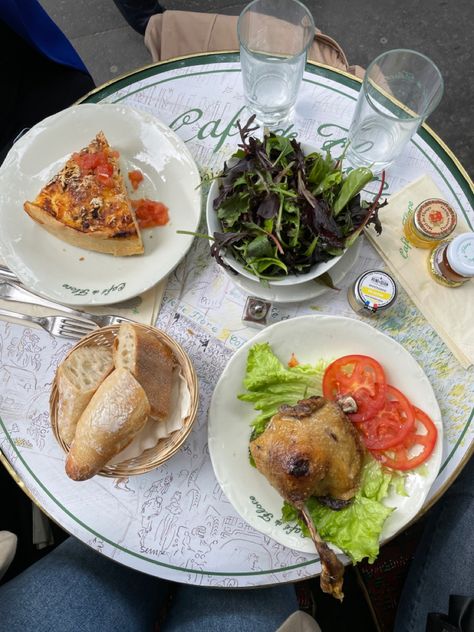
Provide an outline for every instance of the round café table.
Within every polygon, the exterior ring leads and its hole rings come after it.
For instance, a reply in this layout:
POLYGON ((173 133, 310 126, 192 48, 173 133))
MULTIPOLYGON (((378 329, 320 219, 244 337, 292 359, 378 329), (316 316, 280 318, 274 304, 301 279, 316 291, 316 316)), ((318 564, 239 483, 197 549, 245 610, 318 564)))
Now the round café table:
MULTIPOLYGON (((29 495, 58 525, 90 546, 121 563, 147 573, 180 582, 211 586, 244 587, 294 581, 320 573, 318 557, 287 549, 249 526, 233 509, 215 480, 207 446, 207 413, 214 386, 231 355, 256 332, 241 321, 246 296, 209 256, 205 240, 197 240, 187 257, 169 277, 156 325, 165 330, 187 349, 199 377, 200 405, 194 429, 179 453, 161 467, 147 474, 123 479, 97 477, 82 483, 71 482, 64 474, 64 455, 55 441, 49 423, 48 399, 55 368, 70 346, 59 339, 54 341, 44 332, 0 322, 0 442, 3 462, 29 495)), ((235 52, 192 56, 152 65, 104 85, 83 99, 89 103, 121 103, 159 116, 186 142, 203 174, 219 169, 238 143, 237 121, 249 117, 244 107, 239 60, 235 52)), ((474 369, 464 370, 402 290, 392 318, 380 317, 370 323, 405 345, 430 378, 442 411, 445 430, 441 471, 426 500, 424 511, 436 501, 455 478, 473 451, 474 369)), ((352 76, 317 64, 307 65, 293 120, 281 133, 339 154, 343 147, 360 85, 352 76)), ((469 225, 474 226, 472 183, 455 156, 429 128, 423 125, 387 177, 386 195, 392 194, 425 173, 429 174, 449 202, 462 210, 469 225)), ((383 264, 368 242, 362 244, 359 257, 339 284, 341 293, 328 292, 300 303, 273 303, 271 322, 315 312, 359 318, 346 303, 345 290, 358 274, 369 267, 379 267, 383 264)))

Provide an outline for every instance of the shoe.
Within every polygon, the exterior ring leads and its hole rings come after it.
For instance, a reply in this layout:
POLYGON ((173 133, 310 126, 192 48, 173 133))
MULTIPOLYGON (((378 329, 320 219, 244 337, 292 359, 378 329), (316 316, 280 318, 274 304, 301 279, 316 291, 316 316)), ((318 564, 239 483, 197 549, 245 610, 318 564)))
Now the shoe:
POLYGON ((17 544, 17 536, 9 531, 0 531, 0 581, 5 574, 14 558, 16 552, 17 544))

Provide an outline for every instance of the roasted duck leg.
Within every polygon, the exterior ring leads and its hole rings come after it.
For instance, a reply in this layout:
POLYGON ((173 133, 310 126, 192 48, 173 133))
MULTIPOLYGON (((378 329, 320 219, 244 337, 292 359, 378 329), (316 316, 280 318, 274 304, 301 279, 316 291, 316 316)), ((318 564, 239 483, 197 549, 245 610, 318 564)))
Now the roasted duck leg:
POLYGON ((342 601, 344 596, 342 589, 343 584, 344 566, 324 540, 322 540, 317 531, 311 516, 304 503, 300 510, 303 518, 310 532, 311 537, 318 553, 321 563, 320 585, 323 592, 327 593, 342 601))
POLYGON ((281 406, 278 413, 272 417, 264 432, 250 443, 250 451, 258 469, 287 501, 299 509, 309 529, 322 562, 321 587, 325 591, 342 600, 342 584, 343 566, 332 551, 318 534, 305 505, 306 500, 312 496, 336 509, 346 506, 358 490, 363 457, 363 449, 358 434, 338 405, 321 397, 312 397, 293 406, 281 406))

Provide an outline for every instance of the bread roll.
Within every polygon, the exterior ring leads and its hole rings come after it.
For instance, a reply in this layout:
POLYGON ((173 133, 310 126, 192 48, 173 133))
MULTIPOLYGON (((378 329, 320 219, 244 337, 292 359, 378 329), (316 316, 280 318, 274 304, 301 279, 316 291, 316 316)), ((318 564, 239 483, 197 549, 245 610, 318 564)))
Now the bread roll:
POLYGON ((126 368, 131 372, 146 392, 151 408, 150 417, 158 421, 168 418, 170 411, 174 368, 176 364, 176 360, 172 350, 151 332, 132 324, 122 323, 114 343, 114 361, 116 368, 126 368))
POLYGON ((112 349, 105 347, 85 346, 74 350, 59 367, 57 376, 58 396, 58 430, 62 439, 69 445, 73 440, 78 420, 97 389, 101 383, 113 369, 112 349))
POLYGON ((150 406, 144 390, 128 370, 120 368, 112 372, 101 384, 78 421, 75 436, 66 460, 66 472, 69 477, 76 481, 90 479, 113 457, 125 448, 146 423, 150 410, 150 406))

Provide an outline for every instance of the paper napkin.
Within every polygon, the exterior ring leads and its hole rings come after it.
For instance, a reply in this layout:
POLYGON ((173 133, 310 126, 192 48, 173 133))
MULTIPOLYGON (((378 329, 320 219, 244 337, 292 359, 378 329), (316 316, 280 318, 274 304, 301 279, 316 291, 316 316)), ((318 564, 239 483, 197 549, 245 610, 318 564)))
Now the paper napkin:
MULTIPOLYGON (((436 282, 429 273, 428 266, 429 250, 416 248, 407 241, 403 232, 403 223, 409 211, 427 198, 445 198, 430 176, 424 176, 391 197, 388 205, 382 208, 379 215, 383 228, 382 234, 378 237, 372 227, 366 229, 366 234, 397 280, 404 288, 414 303, 465 369, 474 364, 474 281, 472 280, 457 288, 444 287, 436 282)), ((455 208, 458 215, 458 222, 454 235, 471 230, 460 208, 455 208)))
MULTIPOLYGON (((71 306, 75 309, 93 314, 112 314, 132 319, 137 322, 149 325, 154 325, 160 308, 163 295, 166 285, 166 279, 151 289, 136 297, 122 302, 101 306, 71 306)), ((26 315, 43 316, 55 314, 66 315, 61 311, 34 305, 0 299, 0 308, 21 313, 26 315)), ((1 318, 5 320, 10 320, 2 316, 1 318)), ((1 259, 0 264, 5 265, 1 259)))

